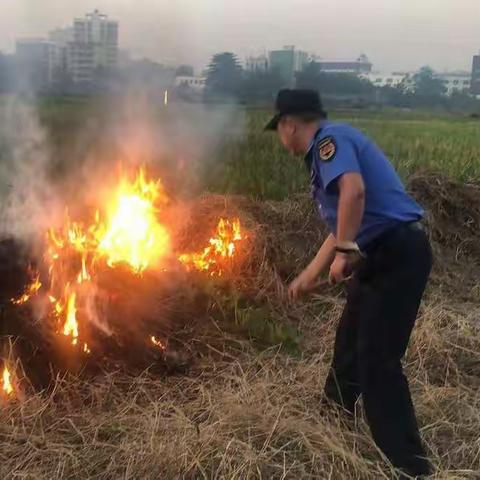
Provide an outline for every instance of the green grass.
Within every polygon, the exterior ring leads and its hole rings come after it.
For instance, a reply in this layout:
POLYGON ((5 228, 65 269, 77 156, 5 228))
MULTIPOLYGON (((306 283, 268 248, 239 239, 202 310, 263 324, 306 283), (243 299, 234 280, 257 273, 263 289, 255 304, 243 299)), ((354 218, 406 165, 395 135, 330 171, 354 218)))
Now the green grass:
MULTIPOLYGON (((404 178, 418 171, 438 171, 464 182, 480 180, 480 121, 472 119, 455 117, 445 117, 437 118, 413 114, 388 112, 375 114, 369 113, 352 115, 348 113, 332 115, 332 120, 350 123, 363 131, 375 141, 386 153, 404 178)), ((243 140, 230 143, 224 146, 222 156, 225 160, 219 167, 211 187, 227 192, 244 193, 269 198, 282 198, 289 194, 305 189, 308 182, 307 176, 301 160, 295 159, 283 151, 275 134, 263 133, 262 128, 268 117, 267 113, 257 111, 248 113, 245 136, 243 140)))

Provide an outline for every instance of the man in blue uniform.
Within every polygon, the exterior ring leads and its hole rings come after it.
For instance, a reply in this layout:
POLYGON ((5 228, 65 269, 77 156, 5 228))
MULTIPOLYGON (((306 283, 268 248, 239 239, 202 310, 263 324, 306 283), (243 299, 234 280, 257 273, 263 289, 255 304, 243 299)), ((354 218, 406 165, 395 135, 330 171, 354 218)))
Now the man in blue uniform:
POLYGON ((425 476, 431 471, 420 437, 407 380, 403 372, 401 361, 405 353, 432 266, 432 256, 428 238, 422 227, 423 210, 407 193, 394 169, 381 149, 359 131, 350 125, 328 122, 317 92, 306 90, 281 90, 276 101, 277 113, 267 126, 266 130, 276 130, 284 146, 294 155, 305 155, 305 162, 310 172, 313 197, 330 232, 314 259, 288 288, 291 301, 318 287, 320 277, 328 271, 330 284, 347 283, 347 302, 337 330, 332 366, 326 382, 325 393, 329 401, 353 414, 357 399, 362 395, 367 419, 375 442, 395 466, 409 476, 425 476))

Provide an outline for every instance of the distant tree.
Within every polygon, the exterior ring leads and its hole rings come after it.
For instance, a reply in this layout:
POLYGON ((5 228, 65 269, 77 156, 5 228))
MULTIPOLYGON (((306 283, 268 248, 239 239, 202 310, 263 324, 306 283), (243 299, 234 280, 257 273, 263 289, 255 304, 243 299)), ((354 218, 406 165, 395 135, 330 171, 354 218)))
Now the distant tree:
POLYGON ((414 103, 414 96, 412 92, 410 92, 403 87, 405 86, 401 84, 395 87, 391 86, 386 86, 382 87, 377 90, 377 98, 380 103, 396 107, 405 108, 411 108, 414 103))
POLYGON ((180 65, 176 70, 175 74, 177 77, 180 76, 194 76, 194 69, 192 66, 188 65, 180 65))
POLYGON ((374 87, 368 80, 361 78, 356 75, 348 73, 333 73, 323 72, 319 63, 315 62, 311 62, 306 65, 302 71, 297 73, 296 78, 296 88, 305 88, 318 90, 322 93, 326 94, 347 95, 354 95, 370 93, 374 92, 374 87))
POLYGON ((396 87, 393 87, 405 94, 412 94, 414 89, 413 77, 412 74, 408 73, 404 75, 404 76, 400 82, 396 87))
POLYGON ((337 94, 356 95, 372 93, 374 91, 374 87, 372 83, 366 79, 357 76, 357 75, 349 73, 331 73, 321 72, 320 91, 326 93, 337 94))
POLYGON ((448 99, 448 109, 454 111, 460 111, 470 113, 475 113, 480 112, 480 100, 478 100, 473 96, 466 92, 454 92, 448 99))
POLYGON ((233 53, 227 52, 214 55, 208 68, 206 84, 206 95, 207 99, 217 99, 231 97, 238 97, 242 82, 243 71, 236 56, 233 53))
POLYGON ((302 71, 296 73, 296 87, 298 88, 315 89, 313 90, 319 89, 322 82, 322 76, 320 64, 316 62, 312 61, 305 66, 302 71))
POLYGON ((270 69, 272 70, 250 72, 245 75, 242 83, 241 92, 241 99, 248 103, 255 103, 272 102, 278 92, 282 87, 284 83, 281 73, 276 69, 270 69))
POLYGON ((424 66, 412 77, 413 85, 413 92, 417 95, 423 97, 439 97, 445 95, 446 89, 444 85, 441 80, 435 77, 435 73, 432 68, 428 66, 424 66))

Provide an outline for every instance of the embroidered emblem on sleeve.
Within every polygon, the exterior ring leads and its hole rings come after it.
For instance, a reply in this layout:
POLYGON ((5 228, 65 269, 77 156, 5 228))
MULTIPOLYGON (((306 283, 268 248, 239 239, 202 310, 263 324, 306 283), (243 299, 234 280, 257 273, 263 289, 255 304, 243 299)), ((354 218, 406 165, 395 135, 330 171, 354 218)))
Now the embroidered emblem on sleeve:
POLYGON ((322 161, 327 162, 331 160, 335 156, 336 150, 336 145, 334 139, 331 137, 327 137, 318 144, 318 148, 319 156, 322 161))

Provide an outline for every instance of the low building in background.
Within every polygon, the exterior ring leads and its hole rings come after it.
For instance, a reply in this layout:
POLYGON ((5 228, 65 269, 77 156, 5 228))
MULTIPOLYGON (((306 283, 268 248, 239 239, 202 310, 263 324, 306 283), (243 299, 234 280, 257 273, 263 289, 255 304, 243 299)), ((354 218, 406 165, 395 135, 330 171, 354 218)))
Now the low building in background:
POLYGON ((246 58, 245 65, 245 71, 252 73, 261 72, 263 73, 269 71, 269 61, 267 55, 260 55, 258 56, 250 56, 246 58))
POLYGON ((187 100, 197 101, 201 99, 206 89, 207 78, 203 76, 177 76, 174 81, 175 90, 179 98, 187 100))
POLYGON ((446 90, 446 95, 450 96, 455 93, 470 93, 471 87, 471 74, 468 72, 463 72, 450 72, 436 73, 436 78, 441 80, 446 90))
POLYGON ((320 66, 321 71, 328 73, 344 73, 358 75, 368 75, 372 70, 373 66, 366 55, 362 54, 357 60, 353 61, 329 60, 317 59, 315 60, 320 66))
POLYGON ((381 88, 385 87, 402 88, 406 90, 410 89, 413 85, 412 78, 415 73, 409 72, 393 72, 389 73, 369 72, 371 73, 360 75, 369 81, 376 87, 381 88))
MULTIPOLYGON (((417 72, 398 72, 384 73, 372 72, 367 75, 362 75, 362 77, 370 81, 374 86, 379 88, 386 87, 400 88, 404 91, 413 91, 414 85, 414 77, 417 72)), ((434 77, 441 81, 445 88, 445 95, 450 96, 455 93, 469 93, 471 88, 471 75, 467 72, 436 72, 434 77)))
POLYGON ((187 87, 195 91, 202 92, 206 87, 206 77, 188 76, 177 76, 174 83, 176 87, 187 87))
POLYGON ((191 102, 199 102, 203 101, 206 88, 207 79, 206 76, 187 76, 183 75, 181 76, 177 76, 174 81, 174 96, 181 100, 191 102))

